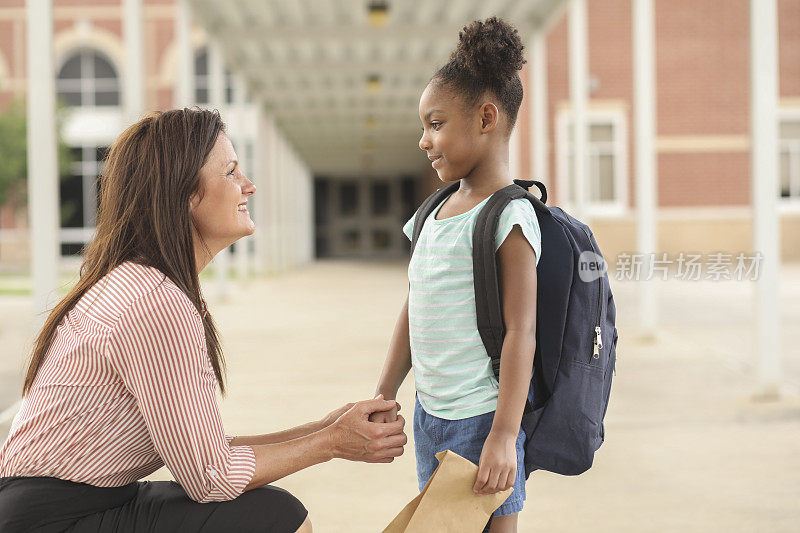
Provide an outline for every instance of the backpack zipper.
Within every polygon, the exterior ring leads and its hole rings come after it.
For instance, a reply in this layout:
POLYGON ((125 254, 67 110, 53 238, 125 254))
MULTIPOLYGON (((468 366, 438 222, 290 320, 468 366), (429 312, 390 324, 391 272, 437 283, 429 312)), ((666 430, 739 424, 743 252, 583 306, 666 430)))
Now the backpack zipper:
MULTIPOLYGON (((598 278, 599 288, 599 295, 597 309, 594 332, 593 349, 592 357, 588 360, 590 364, 592 359, 599 359, 599 352, 603 347, 600 324, 601 313, 602 311, 603 285, 602 276, 598 278)), ((586 235, 594 254, 598 255, 593 243, 592 242, 591 237, 585 226, 581 226, 586 235)))
MULTIPOLYGON (((599 359, 599 352, 603 347, 600 324, 602 310, 603 288, 602 276, 598 278, 599 288, 599 295, 596 316, 595 325, 593 333, 593 352, 587 363, 591 363, 592 359, 599 359)), ((599 255, 592 241, 590 234, 585 225, 580 225, 586 235, 593 252, 595 255, 599 255)), ((557 207, 567 219, 571 218, 561 207, 557 207)))

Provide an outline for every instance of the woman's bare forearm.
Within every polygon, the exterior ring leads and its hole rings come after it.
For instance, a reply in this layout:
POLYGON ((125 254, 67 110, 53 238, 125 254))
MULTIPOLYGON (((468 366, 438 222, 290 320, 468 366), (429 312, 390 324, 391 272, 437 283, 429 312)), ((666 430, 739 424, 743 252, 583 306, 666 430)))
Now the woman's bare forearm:
POLYGON ((268 444, 259 444, 251 445, 255 455, 256 463, 255 472, 251 481, 246 487, 245 491, 262 486, 314 465, 325 462, 333 458, 332 448, 325 432, 319 431, 304 436, 283 442, 268 444))
POLYGON ((386 399, 394 399, 398 390, 411 368, 411 356, 409 332, 408 296, 398 317, 391 340, 387 356, 382 373, 379 379, 376 394, 383 394, 386 399))
POLYGON ((379 424, 368 420, 376 411, 387 411, 396 408, 396 402, 377 398, 347 405, 347 411, 337 417, 335 421, 322 429, 301 437, 279 443, 251 445, 256 459, 255 472, 245 491, 277 480, 303 469, 336 458, 368 462, 390 462, 403 453, 403 446, 407 443, 407 438, 403 430, 405 422, 401 416, 390 423, 379 424))
POLYGON ((309 435, 323 428, 322 422, 316 421, 289 429, 267 434, 248 436, 238 436, 233 439, 231 443, 232 446, 251 445, 261 445, 282 443, 309 435))

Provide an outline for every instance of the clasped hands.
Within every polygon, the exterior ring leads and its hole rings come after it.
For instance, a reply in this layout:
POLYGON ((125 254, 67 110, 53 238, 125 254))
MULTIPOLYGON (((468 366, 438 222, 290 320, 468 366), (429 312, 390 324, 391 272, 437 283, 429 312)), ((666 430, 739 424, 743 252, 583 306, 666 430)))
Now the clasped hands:
MULTIPOLYGON (((506 434, 496 431, 491 431, 484 444, 479 463, 479 468, 473 488, 473 492, 478 495, 492 494, 506 490, 514 485, 517 472, 516 441, 516 435, 506 434)), ((403 417, 397 414, 400 408, 399 404, 391 409, 373 412, 369 417, 369 421, 386 424, 392 424, 403 417)))
POLYGON ((333 457, 372 463, 389 463, 402 454, 408 438, 404 432, 405 419, 397 413, 401 406, 394 400, 385 400, 381 394, 374 399, 348 404, 330 413, 320 421, 322 431, 326 432, 333 457), (381 423, 378 419, 386 419, 382 415, 393 414, 392 421, 381 423))

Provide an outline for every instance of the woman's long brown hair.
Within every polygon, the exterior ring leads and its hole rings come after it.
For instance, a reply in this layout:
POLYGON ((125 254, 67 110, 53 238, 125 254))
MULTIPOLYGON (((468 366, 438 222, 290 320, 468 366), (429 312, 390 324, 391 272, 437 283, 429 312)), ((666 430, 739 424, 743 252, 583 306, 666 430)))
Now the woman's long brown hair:
POLYGON ((78 283, 71 290, 52 310, 35 342, 23 388, 23 396, 29 391, 56 333, 58 324, 92 286, 117 266, 126 261, 132 261, 158 269, 184 292, 203 318, 208 354, 221 391, 224 395, 224 361, 215 325, 203 302, 194 253, 192 229, 193 223, 189 209, 190 197, 199 191, 199 173, 219 135, 226 128, 218 112, 195 108, 153 113, 126 129, 111 146, 102 174, 99 178, 101 198, 98 209, 96 235, 86 249, 78 283))

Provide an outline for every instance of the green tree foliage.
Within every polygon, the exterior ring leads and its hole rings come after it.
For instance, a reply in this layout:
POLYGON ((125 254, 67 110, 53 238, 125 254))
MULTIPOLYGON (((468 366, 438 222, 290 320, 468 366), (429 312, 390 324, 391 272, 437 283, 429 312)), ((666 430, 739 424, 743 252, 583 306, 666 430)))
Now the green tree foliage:
MULTIPOLYGON (((0 206, 10 203, 16 206, 22 205, 26 202, 27 194, 27 125, 25 105, 22 100, 13 100, 7 108, 0 113, 0 169, 0 206)), ((59 174, 61 178, 68 176, 72 157, 69 148, 59 136, 58 143, 58 158, 59 174)), ((60 116, 63 110, 59 110, 60 116)))

